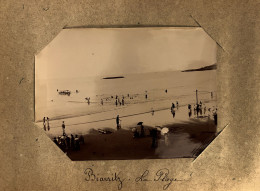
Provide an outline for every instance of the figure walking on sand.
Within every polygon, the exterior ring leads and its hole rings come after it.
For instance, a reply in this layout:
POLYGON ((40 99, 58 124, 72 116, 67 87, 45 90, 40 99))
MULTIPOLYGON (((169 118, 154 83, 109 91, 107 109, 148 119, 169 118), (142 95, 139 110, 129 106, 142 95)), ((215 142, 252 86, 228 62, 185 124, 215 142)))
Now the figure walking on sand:
POLYGON ((176 101, 176 107, 178 110, 179 103, 178 105, 178 101, 176 101))
POLYGON ((63 135, 65 136, 66 135, 65 132, 65 124, 63 120, 62 125, 63 135))
POLYGON ((120 119, 118 114, 116 118, 117 130, 121 128, 120 125, 120 119))

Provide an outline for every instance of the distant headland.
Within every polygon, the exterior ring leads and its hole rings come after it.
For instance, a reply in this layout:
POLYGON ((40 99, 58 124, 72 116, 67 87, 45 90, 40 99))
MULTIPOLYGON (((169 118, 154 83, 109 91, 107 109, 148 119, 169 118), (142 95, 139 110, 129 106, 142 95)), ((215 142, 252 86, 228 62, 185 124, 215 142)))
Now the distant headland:
POLYGON ((212 64, 214 65, 211 65, 199 68, 195 69, 192 69, 184 70, 181 72, 186 72, 201 71, 212 70, 216 70, 217 69, 217 65, 216 64, 212 64))
POLYGON ((105 77, 102 79, 112 79, 125 78, 124 76, 116 76, 112 77, 105 77))

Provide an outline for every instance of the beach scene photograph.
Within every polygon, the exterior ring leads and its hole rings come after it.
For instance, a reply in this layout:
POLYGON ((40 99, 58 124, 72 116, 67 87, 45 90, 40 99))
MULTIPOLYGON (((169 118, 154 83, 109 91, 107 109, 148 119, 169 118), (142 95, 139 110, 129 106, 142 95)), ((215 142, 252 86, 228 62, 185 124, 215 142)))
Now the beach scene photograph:
POLYGON ((142 28, 98 28, 64 29, 44 48, 35 57, 35 124, 44 131, 51 141, 73 161, 102 160, 166 159, 181 158, 197 158, 203 151, 217 136, 221 131, 217 125, 217 44, 201 27, 144 27, 142 28))

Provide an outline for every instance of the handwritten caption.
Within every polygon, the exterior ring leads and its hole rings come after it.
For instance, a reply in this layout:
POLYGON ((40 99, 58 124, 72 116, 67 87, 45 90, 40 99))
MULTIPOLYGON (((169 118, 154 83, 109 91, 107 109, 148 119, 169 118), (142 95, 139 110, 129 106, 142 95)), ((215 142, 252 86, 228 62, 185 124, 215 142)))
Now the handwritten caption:
POLYGON ((154 172, 151 172, 147 169, 140 173, 133 179, 122 178, 124 177, 122 172, 115 172, 109 175, 101 175, 97 173, 91 168, 86 168, 84 171, 85 177, 85 181, 88 182, 116 182, 117 184, 117 189, 120 190, 124 187, 122 186, 125 185, 127 181, 134 181, 135 183, 142 182, 154 182, 161 183, 163 188, 161 189, 166 190, 171 186, 174 181, 187 181, 187 180, 191 179, 192 173, 190 173, 189 178, 189 179, 178 179, 171 175, 170 170, 167 168, 163 168, 158 170, 154 172))

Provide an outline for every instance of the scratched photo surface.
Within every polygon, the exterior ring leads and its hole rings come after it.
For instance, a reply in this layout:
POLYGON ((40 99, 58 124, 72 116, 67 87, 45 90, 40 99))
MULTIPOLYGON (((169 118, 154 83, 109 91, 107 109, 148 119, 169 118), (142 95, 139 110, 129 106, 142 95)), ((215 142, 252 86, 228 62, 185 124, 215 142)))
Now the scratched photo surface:
POLYGON ((35 122, 71 160, 106 160, 141 159, 196 158, 210 143, 219 133, 217 126, 217 93, 216 74, 217 62, 216 57, 217 45, 207 34, 204 30, 198 27, 174 28, 107 28, 65 29, 42 50, 35 57, 35 122))

